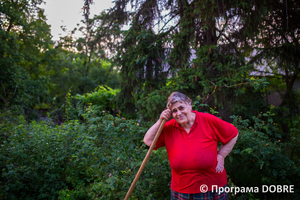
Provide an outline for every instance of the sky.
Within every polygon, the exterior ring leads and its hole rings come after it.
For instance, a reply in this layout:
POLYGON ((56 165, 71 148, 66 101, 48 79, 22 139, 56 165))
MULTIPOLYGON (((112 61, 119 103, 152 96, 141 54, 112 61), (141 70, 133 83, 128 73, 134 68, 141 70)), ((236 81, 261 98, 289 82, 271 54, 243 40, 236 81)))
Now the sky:
MULTIPOLYGON (((84 0, 45 0, 46 4, 43 4, 41 7, 45 9, 45 14, 47 18, 47 22, 51 27, 51 33, 53 37, 52 40, 59 40, 59 37, 64 36, 71 32, 77 25, 80 21, 84 19, 83 12, 82 8, 84 4, 84 0), (63 32, 61 28, 62 24, 67 29, 67 33, 63 32)), ((91 5, 90 16, 91 19, 95 14, 99 14, 100 12, 113 6, 113 0, 93 0, 94 4, 91 5)), ((76 35, 74 35, 78 37, 81 35, 76 35)))

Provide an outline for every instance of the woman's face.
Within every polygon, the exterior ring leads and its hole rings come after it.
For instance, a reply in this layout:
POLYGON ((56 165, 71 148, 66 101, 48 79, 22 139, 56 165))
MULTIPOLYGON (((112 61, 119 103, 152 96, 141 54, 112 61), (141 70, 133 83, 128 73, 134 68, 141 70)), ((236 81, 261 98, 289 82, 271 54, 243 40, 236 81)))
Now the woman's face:
POLYGON ((179 124, 184 125, 190 121, 192 117, 192 113, 191 110, 192 110, 191 106, 181 102, 175 102, 171 107, 171 112, 173 117, 179 124))

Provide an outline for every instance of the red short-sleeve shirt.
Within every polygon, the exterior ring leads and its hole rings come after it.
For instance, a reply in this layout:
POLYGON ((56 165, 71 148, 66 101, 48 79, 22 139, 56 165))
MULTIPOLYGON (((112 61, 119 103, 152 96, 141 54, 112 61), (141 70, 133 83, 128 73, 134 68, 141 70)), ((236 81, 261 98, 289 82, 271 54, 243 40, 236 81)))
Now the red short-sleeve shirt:
POLYGON ((227 175, 225 170, 219 174, 215 170, 217 163, 217 142, 221 142, 223 145, 227 143, 238 134, 238 129, 231 124, 222 120, 215 116, 210 114, 193 111, 192 112, 196 113, 196 117, 189 134, 173 119, 169 121, 165 124, 161 134, 156 144, 155 150, 161 147, 166 146, 171 169, 172 180, 171 181, 171 186, 172 190, 182 193, 200 193, 200 186, 204 184, 208 186, 208 191, 211 191, 214 184, 221 188, 227 184, 227 175))

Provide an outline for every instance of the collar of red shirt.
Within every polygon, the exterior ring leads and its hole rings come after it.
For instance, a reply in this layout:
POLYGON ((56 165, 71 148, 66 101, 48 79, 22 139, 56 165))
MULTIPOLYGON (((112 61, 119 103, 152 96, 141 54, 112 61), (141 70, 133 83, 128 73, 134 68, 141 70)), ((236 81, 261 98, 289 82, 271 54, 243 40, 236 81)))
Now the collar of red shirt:
MULTIPOLYGON (((196 114, 195 118, 194 123, 191 128, 191 129, 197 124, 198 124, 197 116, 198 118, 196 111, 194 110, 190 111, 196 114)), ((179 125, 175 119, 174 120, 173 126, 178 127, 176 128, 183 129, 184 130, 182 126, 179 125)))

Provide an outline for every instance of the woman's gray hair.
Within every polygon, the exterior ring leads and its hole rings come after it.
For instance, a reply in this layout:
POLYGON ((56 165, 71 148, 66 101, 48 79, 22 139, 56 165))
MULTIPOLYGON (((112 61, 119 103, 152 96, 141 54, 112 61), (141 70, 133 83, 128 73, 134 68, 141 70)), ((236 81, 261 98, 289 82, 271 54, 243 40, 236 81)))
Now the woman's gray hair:
POLYGON ((179 92, 173 92, 168 98, 167 105, 167 109, 171 109, 172 105, 177 102, 179 102, 186 103, 186 104, 191 106, 192 104, 192 100, 184 94, 179 92))

